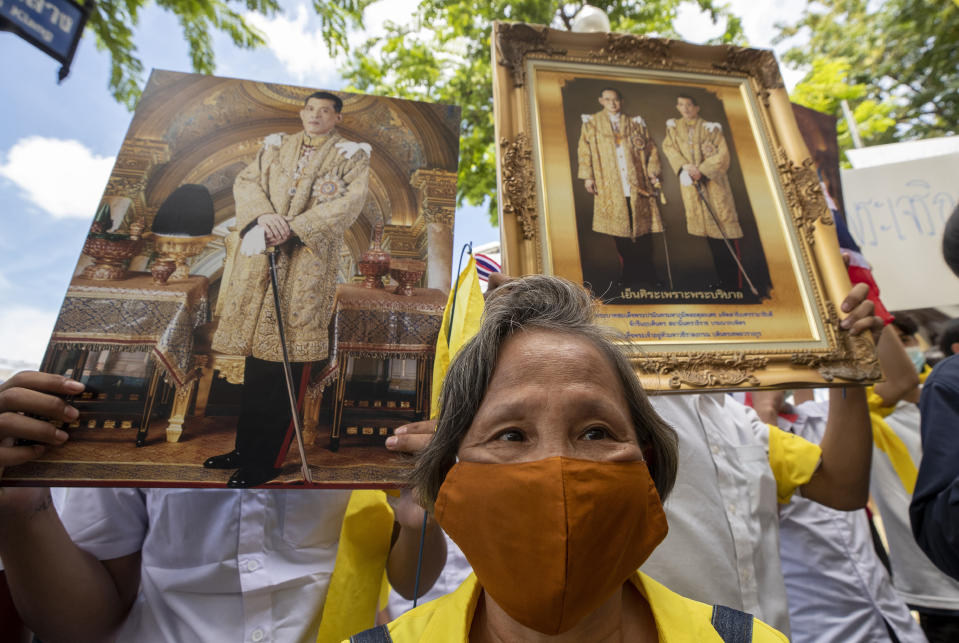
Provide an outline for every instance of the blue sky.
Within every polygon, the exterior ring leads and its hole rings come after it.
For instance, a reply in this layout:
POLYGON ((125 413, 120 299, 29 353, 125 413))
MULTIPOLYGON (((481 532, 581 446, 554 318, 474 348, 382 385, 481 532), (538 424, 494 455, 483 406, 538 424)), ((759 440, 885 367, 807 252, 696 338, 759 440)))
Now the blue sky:
MULTIPOLYGON (((57 86, 58 63, 16 36, 0 32, 0 59, 6 63, 0 97, 0 336, 0 369, 37 367, 90 222, 132 114, 114 101, 107 90, 109 58, 97 49, 88 33, 80 43, 69 78, 57 86)), ((333 89, 344 86, 315 31, 317 22, 303 0, 287 0, 284 13, 271 20, 259 19, 256 24, 268 37, 269 46, 253 51, 238 51, 224 36, 214 36, 218 75, 333 89)), ((155 68, 190 72, 187 48, 175 19, 154 6, 144 11, 135 40, 146 70, 155 68)), ((754 46, 769 46, 774 21, 794 18, 803 0, 771 3, 765 12, 743 0, 734 0, 732 9, 743 16, 747 35, 754 46)), ((498 231, 490 226, 484 209, 466 207, 457 211, 454 248, 471 239, 477 245, 498 239, 498 231)), ((375 33, 385 20, 407 21, 416 3, 412 0, 392 0, 375 4, 367 17, 367 29, 375 33)), ((720 31, 690 4, 681 11, 678 26, 684 37, 698 42, 720 31)), ((787 83, 791 85, 799 76, 786 72, 787 83)))

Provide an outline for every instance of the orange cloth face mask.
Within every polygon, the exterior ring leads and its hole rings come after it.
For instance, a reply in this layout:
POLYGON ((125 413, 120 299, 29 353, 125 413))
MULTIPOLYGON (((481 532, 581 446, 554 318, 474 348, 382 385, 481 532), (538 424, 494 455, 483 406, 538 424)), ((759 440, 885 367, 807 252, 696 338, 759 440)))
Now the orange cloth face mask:
POLYGON ((567 631, 604 603, 632 575, 666 536, 667 524, 660 500, 645 462, 604 462, 555 457, 533 462, 498 464, 459 462, 450 469, 435 502, 435 519, 465 554, 486 593, 514 620, 538 632, 554 635, 567 631))

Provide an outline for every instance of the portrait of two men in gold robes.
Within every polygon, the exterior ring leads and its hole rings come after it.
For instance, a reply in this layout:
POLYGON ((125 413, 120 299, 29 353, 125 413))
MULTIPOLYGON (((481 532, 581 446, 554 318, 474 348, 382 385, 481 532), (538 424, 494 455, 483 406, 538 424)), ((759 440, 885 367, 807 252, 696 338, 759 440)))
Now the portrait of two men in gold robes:
POLYGON ((640 291, 659 293, 659 303, 691 302, 690 293, 719 292, 739 303, 758 303, 769 296, 770 280, 757 228, 735 152, 722 102, 706 89, 671 85, 613 82, 600 79, 572 79, 562 89, 573 176, 577 226, 584 282, 609 303, 637 303, 631 298, 640 291))

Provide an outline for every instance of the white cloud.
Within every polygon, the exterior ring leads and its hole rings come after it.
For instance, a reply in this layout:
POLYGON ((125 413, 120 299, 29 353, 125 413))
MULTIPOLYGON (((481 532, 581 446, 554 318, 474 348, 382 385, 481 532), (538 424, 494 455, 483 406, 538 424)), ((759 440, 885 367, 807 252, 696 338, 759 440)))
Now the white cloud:
POLYGON ((295 76, 300 83, 305 82, 309 76, 315 82, 317 76, 328 78, 335 73, 335 66, 327 52, 319 29, 310 25, 310 12, 305 5, 301 4, 297 7, 295 18, 289 18, 281 14, 271 19, 249 11, 244 18, 264 34, 268 47, 291 75, 295 76))
MULTIPOLYGON (((739 16, 742 20, 743 29, 750 46, 774 49, 779 51, 789 46, 785 42, 774 46, 772 39, 779 33, 774 24, 781 22, 788 24, 797 22, 807 4, 807 0, 777 0, 777 2, 757 3, 752 0, 730 0, 729 7, 732 14, 739 16)), ((717 24, 713 24, 708 14, 694 2, 685 2, 679 6, 674 25, 684 39, 693 42, 700 42, 720 36, 725 28, 725 22, 721 21, 717 24)))
POLYGON ((37 369, 42 358, 54 326, 58 311, 51 311, 25 306, 15 305, 0 309, 0 362, 24 364, 37 369))
MULTIPOLYGON (((292 18, 284 13, 270 19, 254 12, 247 12, 244 18, 263 33, 269 49, 297 82, 332 87, 342 83, 337 73, 343 61, 342 56, 335 59, 330 58, 320 32, 318 19, 307 5, 299 3, 292 18)), ((392 0, 388 2, 378 2, 368 8, 364 15, 365 30, 350 30, 346 37, 350 47, 361 47, 369 37, 385 35, 385 22, 407 24, 415 11, 419 0, 392 0)))
POLYGON ((807 0, 779 0, 758 5, 752 0, 731 0, 730 7, 733 13, 741 17, 743 21, 743 28, 752 47, 772 48, 779 51, 789 47, 782 43, 773 46, 772 39, 779 33, 774 24, 781 22, 787 24, 795 23, 800 17, 807 6, 807 0))
POLYGON ((351 36, 350 40, 351 46, 364 42, 366 38, 385 35, 385 23, 391 22, 401 25, 408 24, 416 12, 419 0, 392 0, 385 3, 376 3, 368 7, 364 13, 365 30, 356 33, 356 40, 351 36))
POLYGON ((762 5, 763 10, 757 10, 757 5, 751 0, 732 0, 730 4, 732 12, 742 17, 745 34, 751 46, 772 49, 776 52, 780 62, 780 68, 787 91, 792 91, 796 84, 802 80, 806 73, 806 69, 795 69, 784 66, 782 56, 791 46, 802 46, 808 39, 808 35, 801 35, 773 45, 772 39, 779 33, 775 23, 793 24, 800 18, 807 5, 807 0, 780 0, 762 5))
POLYGON ((92 218, 114 164, 116 158, 98 156, 78 141, 31 136, 17 141, 6 154, 5 163, 0 164, 0 175, 10 180, 22 190, 26 198, 56 218, 92 218))
POLYGON ((696 43, 701 43, 721 35, 725 29, 725 20, 714 24, 708 14, 704 12, 696 5, 689 3, 684 3, 678 7, 676 17, 673 24, 683 40, 696 43))
MULTIPOLYGON (((782 64, 781 56, 791 46, 803 44, 808 37, 794 38, 774 45, 772 39, 779 33, 774 24, 780 22, 789 24, 797 21, 806 5, 806 0, 780 0, 775 3, 757 4, 751 0, 731 0, 729 4, 732 13, 741 17, 743 22, 743 29, 751 47, 773 49, 780 60, 780 68, 786 87, 790 91, 805 75, 805 70, 789 68, 782 64)), ((717 24, 713 24, 708 14, 702 11, 696 4, 687 2, 679 6, 674 25, 683 38, 691 42, 702 42, 720 36, 725 29, 725 22, 721 21, 717 24)))

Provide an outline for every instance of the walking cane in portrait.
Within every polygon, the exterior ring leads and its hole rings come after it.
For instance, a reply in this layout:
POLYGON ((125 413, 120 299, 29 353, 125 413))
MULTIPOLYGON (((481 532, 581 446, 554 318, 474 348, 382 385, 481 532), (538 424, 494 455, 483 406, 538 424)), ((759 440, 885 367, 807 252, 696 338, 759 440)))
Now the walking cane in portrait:
POLYGON ((721 222, 717 216, 705 195, 703 187, 703 183, 708 180, 705 176, 701 178, 693 181, 695 187, 698 195, 704 206, 709 213, 713 221, 721 233, 725 246, 730 253, 753 295, 758 295, 758 291, 753 284, 744 267, 738 255, 729 240, 724 230, 721 222))
MULTIPOLYGON (((281 345, 284 379, 289 402, 293 426, 300 458, 302 477, 307 484, 313 482, 306 456, 302 425, 297 406, 297 396, 294 386, 291 362, 289 358, 279 292, 276 260, 277 246, 266 244, 266 234, 264 229, 254 225, 251 229, 242 231, 240 253, 249 256, 260 254, 266 254, 267 258, 279 339, 281 345)), ((307 247, 307 251, 313 252, 307 247)))
MULTIPOLYGON (((663 231, 662 235, 669 286, 670 290, 674 289, 673 277, 672 275, 668 243, 665 227, 665 219, 663 219, 663 231)), ((651 182, 653 186, 654 192, 658 195, 660 203, 664 206, 667 202, 663 192, 661 183, 657 177, 652 177, 651 182)))
POLYGON ((267 250, 271 282, 279 336, 282 350, 284 374, 295 434, 301 462, 301 470, 305 483, 313 483, 312 478, 306 458, 302 427, 300 417, 298 412, 291 367, 286 344, 279 294, 276 265, 276 246, 269 246, 267 250))

